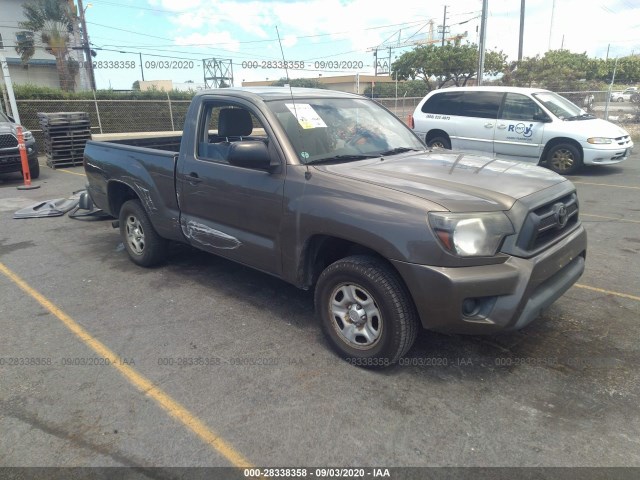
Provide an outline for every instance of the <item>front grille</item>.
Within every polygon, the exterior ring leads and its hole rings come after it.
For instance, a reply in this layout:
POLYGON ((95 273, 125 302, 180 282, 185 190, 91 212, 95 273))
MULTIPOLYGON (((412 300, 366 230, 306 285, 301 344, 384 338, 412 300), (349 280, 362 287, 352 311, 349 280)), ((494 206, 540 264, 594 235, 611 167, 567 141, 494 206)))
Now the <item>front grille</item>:
POLYGON ((11 134, 4 134, 0 135, 0 149, 10 148, 14 148, 18 146, 18 142, 16 138, 16 137, 11 134))
POLYGON ((572 193, 561 198, 548 203, 529 212, 517 241, 517 246, 523 250, 532 253, 542 249, 572 230, 579 220, 579 206, 576 193, 572 193))
POLYGON ((630 145, 631 141, 631 137, 628 135, 624 136, 623 136, 615 138, 614 140, 618 145, 622 147, 626 147, 630 145))

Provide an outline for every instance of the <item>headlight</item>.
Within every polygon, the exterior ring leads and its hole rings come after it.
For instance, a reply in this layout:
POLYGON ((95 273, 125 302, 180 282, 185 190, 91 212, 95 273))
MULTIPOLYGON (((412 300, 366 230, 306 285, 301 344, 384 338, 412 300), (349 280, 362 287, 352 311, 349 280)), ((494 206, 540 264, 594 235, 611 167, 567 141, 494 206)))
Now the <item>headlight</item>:
POLYGON ((587 142, 591 144, 610 144, 614 142, 611 138, 599 137, 592 137, 587 139, 587 142))
POLYGON ((491 256, 495 255, 504 237, 514 233, 514 229, 508 217, 503 212, 460 214, 441 212, 430 212, 428 216, 430 225, 441 243, 449 251, 462 257, 481 256, 491 256))
POLYGON ((25 130, 23 132, 23 137, 25 141, 28 141, 33 139, 33 135, 31 131, 25 130))

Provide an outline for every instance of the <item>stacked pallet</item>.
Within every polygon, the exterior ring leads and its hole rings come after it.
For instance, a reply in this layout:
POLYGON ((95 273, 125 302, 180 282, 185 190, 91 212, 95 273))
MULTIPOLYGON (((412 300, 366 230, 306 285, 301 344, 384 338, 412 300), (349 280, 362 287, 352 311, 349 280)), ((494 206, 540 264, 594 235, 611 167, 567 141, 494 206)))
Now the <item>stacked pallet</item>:
POLYGON ((82 165, 86 141, 91 139, 91 131, 89 114, 85 112, 69 112, 47 113, 39 112, 38 117, 44 136, 45 151, 48 167, 55 168, 82 165))

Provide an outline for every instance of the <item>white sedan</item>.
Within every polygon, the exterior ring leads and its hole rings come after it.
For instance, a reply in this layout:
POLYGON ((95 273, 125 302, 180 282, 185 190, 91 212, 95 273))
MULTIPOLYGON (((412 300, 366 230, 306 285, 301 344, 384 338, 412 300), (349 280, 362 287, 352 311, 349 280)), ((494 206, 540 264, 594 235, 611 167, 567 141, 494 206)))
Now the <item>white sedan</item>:
POLYGON ((636 88, 628 88, 621 92, 612 92, 611 97, 611 101, 615 102, 619 102, 632 101, 632 96, 639 93, 639 90, 636 88))

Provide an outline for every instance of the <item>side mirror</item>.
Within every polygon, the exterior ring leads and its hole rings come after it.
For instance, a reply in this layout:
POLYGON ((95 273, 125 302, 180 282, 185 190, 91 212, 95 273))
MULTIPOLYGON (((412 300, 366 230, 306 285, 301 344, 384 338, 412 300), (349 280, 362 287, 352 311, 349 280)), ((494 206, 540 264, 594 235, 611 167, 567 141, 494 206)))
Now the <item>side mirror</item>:
POLYGON ((537 113, 533 115, 533 120, 536 121, 547 123, 551 122, 551 119, 544 113, 537 113))
POLYGON ((270 171, 277 165, 272 165, 271 158, 267 145, 261 141, 241 141, 231 143, 227 156, 229 164, 240 167, 270 171))

